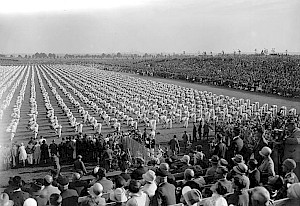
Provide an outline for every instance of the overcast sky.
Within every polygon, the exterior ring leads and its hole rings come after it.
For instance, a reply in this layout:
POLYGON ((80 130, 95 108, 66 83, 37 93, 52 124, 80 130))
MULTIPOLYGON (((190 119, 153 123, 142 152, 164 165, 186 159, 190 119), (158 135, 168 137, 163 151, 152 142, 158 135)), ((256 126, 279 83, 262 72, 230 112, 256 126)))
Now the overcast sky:
POLYGON ((239 49, 243 52, 254 52, 254 49, 260 50, 264 48, 275 48, 278 52, 286 50, 300 52, 300 0, 294 0, 84 0, 80 1, 68 0, 8 0, 0 0, 0 53, 33 53, 37 52, 54 53, 91 53, 114 52, 146 52, 150 53, 163 52, 179 52, 196 53, 205 51, 217 53, 222 51, 229 52, 239 49))

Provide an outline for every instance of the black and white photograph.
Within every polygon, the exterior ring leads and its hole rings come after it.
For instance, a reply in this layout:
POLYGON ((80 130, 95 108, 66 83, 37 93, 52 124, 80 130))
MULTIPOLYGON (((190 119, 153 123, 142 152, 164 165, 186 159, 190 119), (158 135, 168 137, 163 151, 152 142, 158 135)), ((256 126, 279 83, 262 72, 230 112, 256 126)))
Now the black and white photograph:
POLYGON ((300 197, 300 0, 56 0, 0 0, 0 206, 299 206, 300 197))

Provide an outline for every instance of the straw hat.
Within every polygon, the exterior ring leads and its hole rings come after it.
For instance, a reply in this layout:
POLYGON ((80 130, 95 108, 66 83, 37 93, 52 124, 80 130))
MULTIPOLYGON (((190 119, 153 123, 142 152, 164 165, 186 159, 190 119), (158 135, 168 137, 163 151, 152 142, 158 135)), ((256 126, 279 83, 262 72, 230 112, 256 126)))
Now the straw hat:
POLYGON ((259 151, 259 154, 262 156, 266 157, 271 155, 272 151, 269 147, 264 147, 260 150, 262 151, 259 151))

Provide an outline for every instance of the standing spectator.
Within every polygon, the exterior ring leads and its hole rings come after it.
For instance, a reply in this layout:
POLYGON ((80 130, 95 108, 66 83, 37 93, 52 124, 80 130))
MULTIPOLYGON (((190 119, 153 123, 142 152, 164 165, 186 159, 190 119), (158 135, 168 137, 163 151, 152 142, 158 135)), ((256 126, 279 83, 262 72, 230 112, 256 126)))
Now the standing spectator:
POLYGON ((26 149, 28 164, 31 166, 33 163, 33 158, 34 146, 33 142, 31 142, 27 145, 26 149))
POLYGON ((254 159, 256 159, 259 165, 260 164, 261 164, 263 160, 263 158, 259 153, 263 147, 267 147, 268 146, 268 142, 267 141, 263 135, 263 130, 260 126, 259 129, 258 127, 255 134, 256 136, 256 145, 254 146, 253 151, 254 159))
POLYGON ((58 145, 56 144, 54 139, 53 139, 51 144, 49 146, 51 156, 57 155, 58 153, 58 145))
POLYGON ((197 129, 195 123, 193 123, 193 137, 192 142, 196 142, 197 140, 197 129))
POLYGON ((210 130, 214 129, 212 128, 207 120, 205 120, 203 127, 203 138, 207 137, 206 138, 208 141, 209 135, 210 130))
POLYGON ((165 170, 162 170, 158 169, 156 173, 157 178, 157 182, 158 186, 154 197, 153 200, 153 205, 156 206, 164 206, 176 204, 176 196, 175 191, 176 189, 174 185, 167 182, 167 178, 168 174, 165 170))
POLYGON ((49 151, 47 143, 46 145, 46 140, 43 140, 41 147, 40 145, 41 153, 41 162, 42 160, 45 165, 49 159, 49 151))
POLYGON ((103 156, 105 162, 104 166, 105 164, 105 168, 108 172, 109 171, 111 167, 112 159, 113 151, 111 150, 109 145, 106 145, 106 149, 103 156))
POLYGON ((188 140, 189 142, 188 136, 185 130, 184 133, 182 137, 183 142, 185 150, 186 153, 186 149, 188 145, 188 140))
POLYGON ((199 140, 203 139, 202 138, 202 118, 199 123, 198 130, 199 140))
POLYGON ((258 163, 256 159, 250 159, 248 162, 249 169, 248 171, 248 175, 250 182, 250 188, 255 188, 253 187, 259 186, 260 180, 260 172, 257 167, 258 165, 258 163))
POLYGON ((172 155, 176 155, 177 153, 178 151, 179 153, 180 148, 179 143, 175 134, 173 137, 174 138, 170 140, 168 144, 170 145, 170 149, 172 153, 172 155))
POLYGON ((58 178, 59 190, 60 188, 62 199, 62 206, 78 206, 78 194, 76 190, 68 188, 69 184, 69 179, 61 176, 62 177, 58 178))
POLYGON ((62 193, 61 192, 58 188, 59 187, 55 187, 52 185, 53 181, 53 177, 49 175, 46 175, 44 178, 44 189, 42 189, 41 193, 47 200, 48 201, 50 200, 50 196, 55 193, 58 194, 62 193))
POLYGON ((19 157, 18 153, 19 149, 17 143, 15 142, 12 147, 12 164, 13 168, 17 166, 19 161, 19 157))
POLYGON ((19 159, 22 163, 22 166, 25 167, 27 158, 26 148, 25 150, 24 142, 23 144, 22 142, 19 148, 19 159))
POLYGON ((219 132, 217 135, 217 139, 218 141, 216 146, 215 147, 213 154, 218 156, 219 158, 223 158, 224 160, 225 156, 226 153, 227 149, 227 148, 224 142, 223 141, 223 137, 219 132))
POLYGON ((34 161, 34 164, 38 164, 40 163, 41 153, 40 144, 38 140, 35 144, 34 149, 33 157, 34 161))
POLYGON ((61 142, 58 146, 58 150, 61 161, 64 162, 66 161, 66 153, 67 153, 65 140, 63 137, 61 142))
POLYGON ((272 151, 269 147, 263 147, 261 151, 259 152, 262 157, 264 158, 262 162, 258 168, 259 172, 260 170, 261 178, 261 182, 264 184, 266 184, 268 180, 268 177, 273 177, 275 176, 274 163, 270 155, 271 155, 272 151))
POLYGON ((81 171, 83 174, 87 174, 87 171, 85 165, 82 160, 82 156, 80 154, 79 156, 78 154, 77 159, 78 160, 74 161, 74 169, 75 171, 80 173, 81 171))
POLYGON ((89 190, 89 195, 84 197, 80 197, 78 201, 79 202, 81 206, 92 206, 90 205, 97 206, 104 206, 106 205, 106 201, 105 198, 102 197, 103 192, 103 188, 101 184, 99 183, 95 183, 89 190))
POLYGON ((137 159, 136 157, 136 168, 131 174, 131 178, 137 180, 141 180, 144 178, 141 176, 147 172, 147 168, 144 166, 145 162, 143 158, 138 157, 137 159))

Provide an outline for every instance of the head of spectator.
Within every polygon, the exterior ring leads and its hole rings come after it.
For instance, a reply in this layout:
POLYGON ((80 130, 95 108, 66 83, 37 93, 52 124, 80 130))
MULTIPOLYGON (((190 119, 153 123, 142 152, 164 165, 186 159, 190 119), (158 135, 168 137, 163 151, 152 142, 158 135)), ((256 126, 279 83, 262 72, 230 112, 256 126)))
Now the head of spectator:
POLYGON ((256 140, 259 141, 263 136, 263 131, 262 127, 258 127, 255 131, 256 140))
POLYGON ((240 163, 244 163, 244 160, 242 155, 238 154, 236 154, 235 157, 232 158, 232 160, 235 166, 236 165, 240 163))
POLYGON ((188 206, 197 206, 197 203, 201 201, 202 200, 202 196, 201 192, 197 189, 191 189, 190 187, 185 187, 185 189, 187 188, 188 191, 182 192, 183 194, 184 200, 188 206))
POLYGON ((23 206, 37 206, 37 201, 35 199, 31 198, 28 198, 24 201, 23 206))
POLYGON ((159 169, 164 170, 168 172, 169 170, 169 164, 167 163, 162 163, 159 165, 159 169))
POLYGON ((296 126, 296 122, 294 120, 290 119, 289 119, 286 124, 287 131, 290 133, 291 133, 295 130, 296 126))
POLYGON ((225 195, 227 192, 227 188, 219 181, 210 188, 213 193, 216 193, 220 195, 225 195))
POLYGON ((69 179, 66 177, 64 177, 62 176, 58 178, 59 189, 62 191, 68 190, 69 183, 69 179))
POLYGON ((249 190, 249 194, 250 198, 249 199, 252 206, 268 206, 270 203, 270 195, 267 189, 261 186, 260 186, 253 188, 249 190))
POLYGON ((115 188, 123 188, 124 187, 126 183, 125 179, 121 176, 120 175, 116 177, 115 180, 115 188))
POLYGON ((44 186, 48 186, 52 184, 53 180, 53 177, 49 175, 46 175, 44 178, 44 186))
POLYGON ((297 167, 296 162, 292 159, 288 159, 284 160, 284 161, 282 165, 282 169, 283 173, 287 174, 288 173, 293 172, 293 170, 297 167))
POLYGON ((209 159, 209 161, 212 165, 213 166, 218 166, 219 162, 219 157, 217 155, 213 155, 211 159, 209 159))
POLYGON ((73 172, 72 180, 75 181, 79 181, 81 178, 81 174, 77 172, 75 172, 74 174, 73 172))
POLYGON ((216 178, 217 180, 221 179, 225 179, 227 177, 228 171, 227 167, 223 166, 218 166, 218 167, 216 171, 216 178))
POLYGON ((232 186, 233 184, 233 189, 236 191, 241 191, 246 188, 247 184, 247 180, 242 176, 238 175, 239 176, 235 176, 233 179, 232 186))
POLYGON ((98 165, 93 169, 92 174, 94 177, 97 177, 98 172, 100 168, 98 165))
POLYGON ((221 157, 219 164, 220 162, 220 166, 228 167, 228 161, 222 158, 221 157))
POLYGON ((248 168, 244 163, 241 163, 237 164, 237 165, 233 167, 233 170, 236 174, 241 175, 245 175, 247 173, 248 169, 248 168))
POLYGON ((270 157, 270 156, 272 152, 272 151, 268 146, 267 148, 266 146, 262 148, 260 152, 259 150, 259 154, 265 159, 271 158, 270 157))
POLYGON ((193 179, 195 175, 193 170, 191 169, 186 169, 184 172, 184 180, 188 181, 193 179))
POLYGON ((233 136, 235 137, 240 135, 240 128, 238 127, 234 127, 233 132, 233 136))
POLYGON ((137 157, 136 160, 136 167, 138 168, 139 167, 143 167, 145 163, 145 160, 141 157, 137 157))
POLYGON ((249 170, 253 170, 257 168, 258 164, 257 160, 255 159, 250 159, 248 162, 248 164, 249 170))
POLYGON ((97 175, 98 179, 100 180, 105 177, 106 177, 106 172, 105 168, 100 167, 98 170, 97 175))
POLYGON ((13 206, 14 204, 15 203, 11 200, 9 200, 9 195, 6 193, 2 193, 0 196, 0 205, 3 206, 13 206))
POLYGON ((238 136, 234 138, 233 139, 233 143, 234 147, 237 152, 240 152, 244 146, 244 143, 242 139, 238 136))
POLYGON ((89 194, 92 196, 97 197, 101 197, 103 192, 103 186, 99 183, 95 183, 94 185, 89 188, 89 194))
POLYGON ((168 171, 160 169, 159 167, 156 172, 156 181, 158 186, 160 183, 167 182, 168 172, 168 171))
POLYGON ((49 201, 51 206, 60 206, 62 203, 62 196, 60 194, 54 193, 55 194, 51 194, 50 197, 50 201, 49 201))
POLYGON ((147 185, 147 183, 149 184, 153 183, 156 179, 156 175, 154 171, 153 170, 149 170, 144 174, 142 175, 143 179, 147 185))
POLYGON ((295 183, 291 184, 288 188, 287 193, 287 197, 293 199, 300 199, 300 183, 295 183))
POLYGON ((189 155, 185 155, 181 158, 181 162, 182 162, 187 165, 189 165, 190 160, 190 156, 189 155))
POLYGON ((14 178, 13 176, 12 182, 12 186, 16 189, 22 188, 23 186, 23 182, 21 177, 19 176, 15 176, 14 178))
POLYGON ((83 157, 81 156, 83 155, 78 155, 77 158, 80 162, 81 161, 83 157))
POLYGON ((282 177, 278 175, 273 176, 275 177, 269 177, 268 180, 267 185, 265 187, 269 192, 273 199, 274 198, 275 198, 277 194, 278 190, 280 190, 284 185, 284 181, 282 177))
POLYGON ((31 194, 32 196, 36 196, 41 195, 41 191, 43 187, 43 186, 42 182, 38 181, 36 181, 32 183, 31 186, 31 190, 32 190, 31 194))
POLYGON ((133 194, 139 193, 141 186, 140 182, 136 180, 132 179, 132 181, 131 179, 128 187, 128 191, 133 194))

